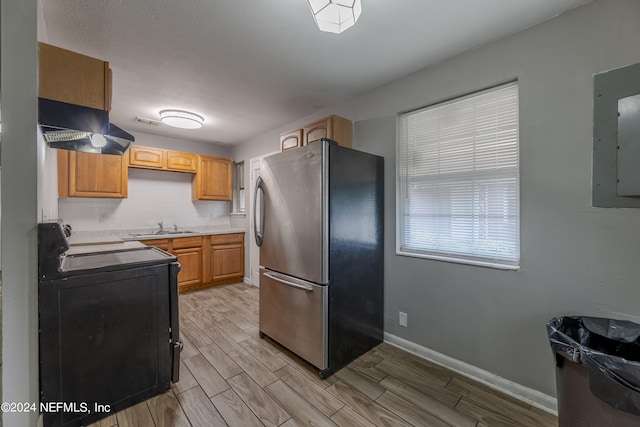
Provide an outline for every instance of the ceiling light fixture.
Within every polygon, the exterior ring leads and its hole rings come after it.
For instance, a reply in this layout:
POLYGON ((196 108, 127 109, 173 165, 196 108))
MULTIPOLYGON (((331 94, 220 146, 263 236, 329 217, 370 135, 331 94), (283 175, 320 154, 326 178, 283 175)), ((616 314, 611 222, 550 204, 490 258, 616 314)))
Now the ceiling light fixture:
POLYGON ((202 127, 204 122, 204 118, 197 114, 180 110, 164 110, 160 112, 160 117, 162 122, 170 126, 186 129, 197 129, 202 127))
POLYGON ((339 34, 354 25, 358 19, 362 11, 361 0, 308 0, 311 9, 318 27, 321 31, 339 34))

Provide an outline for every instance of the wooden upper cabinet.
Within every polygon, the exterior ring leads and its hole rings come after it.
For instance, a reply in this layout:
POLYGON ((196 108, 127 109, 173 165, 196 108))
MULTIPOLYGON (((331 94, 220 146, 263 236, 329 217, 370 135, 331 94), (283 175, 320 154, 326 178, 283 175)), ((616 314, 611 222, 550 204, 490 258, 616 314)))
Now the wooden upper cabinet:
POLYGON ((162 169, 166 167, 167 162, 165 150, 147 147, 132 145, 129 150, 129 166, 143 168, 162 169))
POLYGON ((294 148, 301 147, 302 145, 303 129, 298 129, 293 131, 292 131, 281 134, 280 139, 281 151, 283 151, 294 148))
POLYGON ((111 85, 112 77, 108 62, 43 43, 39 43, 39 97, 103 110, 110 110, 112 89, 111 85))
POLYGON ((128 164, 129 156, 127 151, 123 156, 97 154, 64 150, 58 150, 58 181, 60 198, 71 197, 126 198, 128 194, 128 164))
POLYGON ((303 128, 303 146, 315 142, 316 142, 325 137, 336 141, 340 146, 351 147, 352 145, 352 137, 353 129, 352 122, 339 116, 332 115, 326 118, 310 124, 303 128))
POLYGON ((213 200, 232 201, 232 175, 233 163, 231 159, 201 155, 197 155, 197 171, 192 182, 192 200, 213 200))
POLYGON ((151 169, 164 170, 182 172, 196 172, 196 154, 156 148, 133 145, 130 148, 129 167, 151 169))
POLYGON ((196 172, 196 155, 192 153, 173 151, 170 150, 166 152, 167 158, 167 170, 189 172, 196 172))
POLYGON ((280 139, 281 151, 303 146, 318 141, 322 138, 328 138, 336 141, 339 145, 347 147, 352 147, 352 142, 353 126, 351 121, 338 116, 333 115, 323 119, 307 125, 303 128, 281 134, 280 139))

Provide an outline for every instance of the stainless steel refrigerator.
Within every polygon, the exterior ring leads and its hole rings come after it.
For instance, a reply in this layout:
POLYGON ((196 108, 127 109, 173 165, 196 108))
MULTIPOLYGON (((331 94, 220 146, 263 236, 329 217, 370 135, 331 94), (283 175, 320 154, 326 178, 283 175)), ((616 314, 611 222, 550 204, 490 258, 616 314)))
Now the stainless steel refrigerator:
POLYGON ((260 250, 260 298, 259 327, 261 337, 268 336, 319 369, 319 376, 325 378, 381 342, 383 335, 383 158, 378 156, 339 146, 333 141, 324 139, 319 142, 266 157, 262 161, 254 197, 254 235, 260 250))

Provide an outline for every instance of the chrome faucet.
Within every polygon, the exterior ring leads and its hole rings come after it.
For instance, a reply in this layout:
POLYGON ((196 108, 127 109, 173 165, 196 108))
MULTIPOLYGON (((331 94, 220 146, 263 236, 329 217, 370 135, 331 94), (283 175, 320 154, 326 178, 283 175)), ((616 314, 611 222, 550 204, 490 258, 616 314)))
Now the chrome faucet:
POLYGON ((174 231, 177 232, 178 231, 178 227, 175 223, 173 226, 174 226, 174 231))
POLYGON ((159 231, 161 234, 164 230, 164 225, 162 221, 158 223, 159 229, 159 231))

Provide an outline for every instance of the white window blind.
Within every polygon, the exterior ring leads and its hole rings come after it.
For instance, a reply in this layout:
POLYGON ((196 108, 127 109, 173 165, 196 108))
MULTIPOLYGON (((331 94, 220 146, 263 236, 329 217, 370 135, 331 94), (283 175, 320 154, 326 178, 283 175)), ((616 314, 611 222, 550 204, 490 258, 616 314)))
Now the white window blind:
POLYGON ((398 144, 398 253, 503 268, 517 268, 520 262, 519 221, 519 142, 518 119, 518 84, 513 83, 400 115, 400 132, 398 144))

